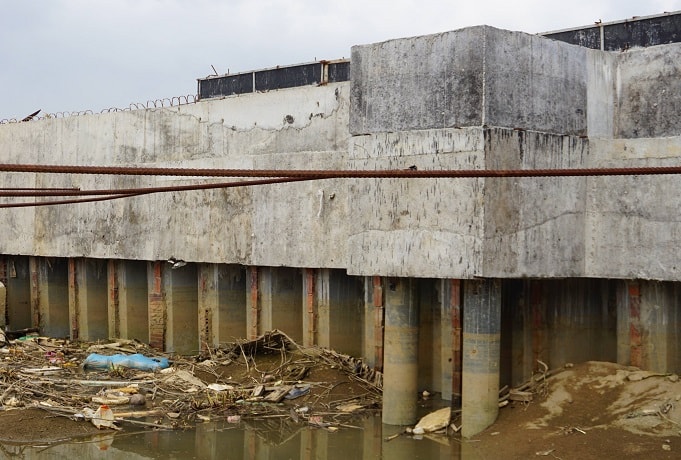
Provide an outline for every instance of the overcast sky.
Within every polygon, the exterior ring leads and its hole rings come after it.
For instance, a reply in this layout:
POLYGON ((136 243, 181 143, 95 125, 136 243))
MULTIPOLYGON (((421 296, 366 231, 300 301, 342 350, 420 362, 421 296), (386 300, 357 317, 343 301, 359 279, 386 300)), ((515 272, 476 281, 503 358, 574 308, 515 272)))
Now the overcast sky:
POLYGON ((0 0, 0 119, 21 118, 39 109, 49 113, 128 107, 131 103, 196 93, 196 79, 213 73, 211 65, 221 74, 317 60, 349 57, 351 46, 402 37, 434 33, 482 24, 534 33, 587 25, 599 20, 611 21, 681 9, 681 0, 573 0, 569 1, 525 0, 480 0, 474 1, 442 0, 339 0, 332 2, 316 0, 0 0))

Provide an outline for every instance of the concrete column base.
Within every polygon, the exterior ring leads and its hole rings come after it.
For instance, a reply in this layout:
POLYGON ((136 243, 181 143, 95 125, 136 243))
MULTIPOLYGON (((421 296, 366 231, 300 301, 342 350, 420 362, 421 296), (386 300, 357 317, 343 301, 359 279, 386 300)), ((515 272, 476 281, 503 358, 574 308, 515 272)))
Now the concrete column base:
POLYGON ((464 292, 462 386, 462 437, 471 437, 481 432, 495 421, 498 414, 498 402, 500 362, 501 282, 497 280, 467 280, 464 284, 464 292))
POLYGON ((415 423, 417 416, 418 368, 418 339, 419 313, 415 285, 415 281, 408 279, 391 278, 386 280, 385 303, 385 333, 383 407, 382 416, 383 423, 391 425, 407 425, 415 423))

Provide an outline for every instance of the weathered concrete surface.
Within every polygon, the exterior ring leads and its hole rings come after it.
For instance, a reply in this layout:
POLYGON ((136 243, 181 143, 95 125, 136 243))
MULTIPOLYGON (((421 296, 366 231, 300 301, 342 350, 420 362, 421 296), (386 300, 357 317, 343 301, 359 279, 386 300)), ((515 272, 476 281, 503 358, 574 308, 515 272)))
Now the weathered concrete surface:
POLYGON ((681 77, 681 47, 678 43, 641 49, 633 49, 621 54, 618 61, 616 87, 616 102, 618 109, 616 113, 616 137, 635 138, 675 136, 681 132, 681 77))
MULTIPOLYGON (((350 274, 370 275, 378 273, 393 276, 444 277, 463 278, 481 274, 481 239, 483 224, 483 193, 482 180, 476 179, 419 179, 411 180, 389 179, 373 180, 350 180, 347 199, 353 205, 348 211, 352 218, 346 251, 347 270, 350 274)), ((351 169, 402 169, 414 165, 420 169, 484 169, 483 144, 483 130, 476 128, 464 129, 446 129, 385 133, 352 137, 349 158, 351 169)))
MULTIPOLYGON (((681 245, 681 222, 678 217, 681 204, 678 176, 588 177, 586 193, 585 237, 585 274, 589 276, 607 278, 681 280, 681 265, 679 261, 679 249, 681 245)), ((656 166, 679 165, 681 157, 681 136, 667 138, 649 139, 591 140, 588 167, 656 166)))
MULTIPOLYGON (((551 178, 515 178, 485 179, 485 240, 483 245, 484 275, 494 277, 510 277, 527 276, 534 277, 579 276, 584 274, 584 259, 585 177, 551 178)), ((488 169, 554 169, 583 167, 589 152, 587 141, 579 138, 503 129, 491 129, 486 132, 486 164, 488 169)))
MULTIPOLYGON (((2 125, 0 131, 3 163, 26 163, 104 165, 131 164, 154 166, 237 168, 341 168, 347 149, 348 83, 315 88, 308 88, 251 95, 167 109, 136 111, 46 120, 36 124, 2 125)), ((310 215, 318 212, 318 183, 306 185, 158 195, 86 205, 10 210, 2 224, 3 230, 14 238, 3 239, 0 251, 4 253, 156 260, 174 256, 193 261, 282 265, 325 265, 327 260, 338 260, 338 266, 343 266, 339 256, 329 255, 329 251, 342 250, 345 241, 329 244, 335 226, 328 224, 328 219, 310 219, 310 215), (282 247, 281 241, 266 238, 275 228, 295 222, 296 232, 278 232, 291 240, 282 247), (302 260, 292 260, 296 253, 285 248, 307 246, 316 239, 317 247, 302 260), (308 259, 315 256, 319 261, 314 263, 308 259)), ((7 186, 105 188, 174 185, 187 182, 176 178, 62 176, 25 175, 7 175, 7 186)))

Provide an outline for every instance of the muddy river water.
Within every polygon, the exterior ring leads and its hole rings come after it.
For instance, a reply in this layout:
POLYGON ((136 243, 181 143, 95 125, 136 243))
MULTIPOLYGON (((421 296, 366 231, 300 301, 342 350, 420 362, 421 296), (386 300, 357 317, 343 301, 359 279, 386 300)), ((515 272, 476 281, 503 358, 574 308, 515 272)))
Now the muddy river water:
POLYGON ((355 428, 341 428, 337 431, 287 424, 280 424, 275 420, 250 424, 204 423, 197 425, 196 429, 181 431, 139 431, 131 429, 47 445, 22 445, 0 444, 0 458, 35 459, 124 459, 128 460, 145 459, 289 459, 392 459, 396 460, 460 458, 460 443, 458 439, 437 435, 417 439, 406 436, 400 436, 388 441, 388 437, 402 430, 398 427, 382 425, 379 415, 353 421, 355 428))

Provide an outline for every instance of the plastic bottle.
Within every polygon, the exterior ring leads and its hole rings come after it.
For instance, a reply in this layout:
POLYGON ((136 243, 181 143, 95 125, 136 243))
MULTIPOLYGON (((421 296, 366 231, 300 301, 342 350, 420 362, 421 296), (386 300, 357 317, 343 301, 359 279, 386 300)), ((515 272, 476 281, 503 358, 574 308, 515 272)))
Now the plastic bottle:
POLYGON ((93 425, 99 429, 106 428, 116 428, 114 424, 114 415, 111 409, 106 405, 101 405, 95 412, 92 418, 93 425))

